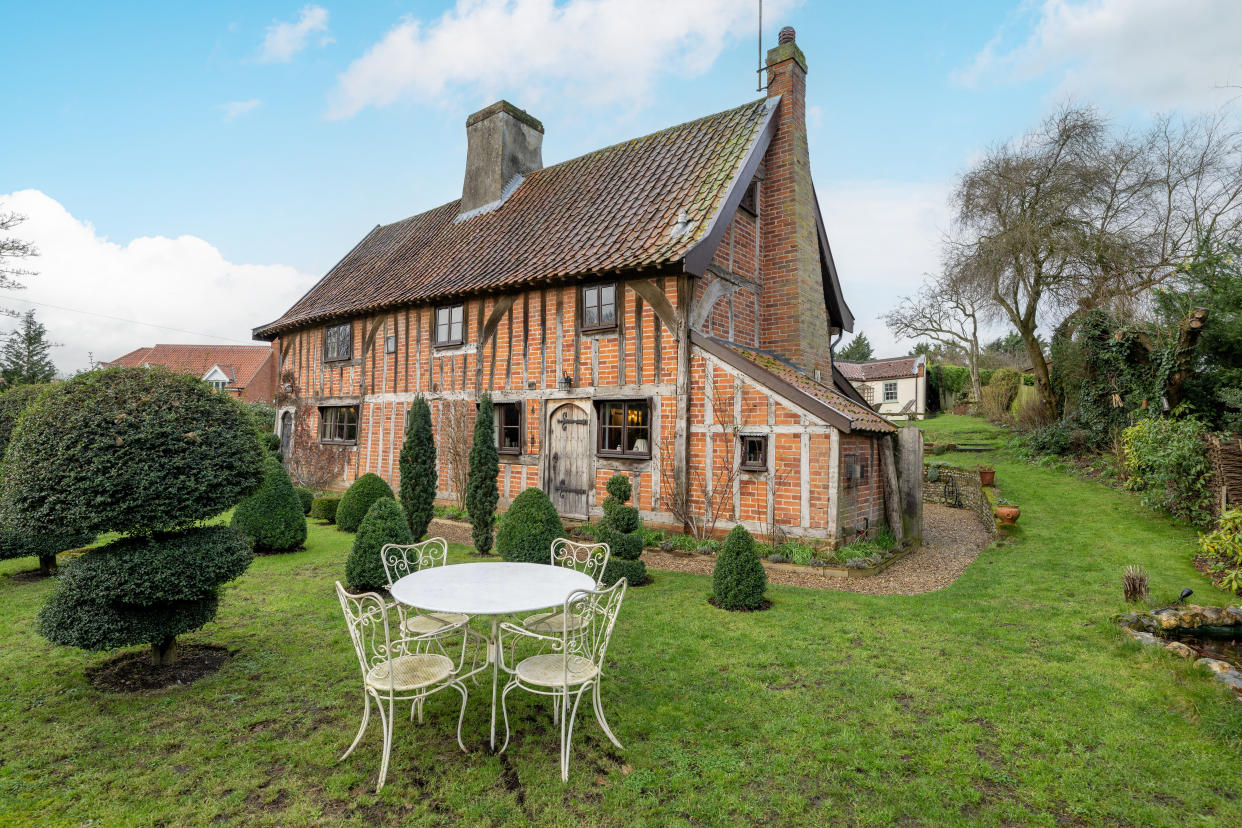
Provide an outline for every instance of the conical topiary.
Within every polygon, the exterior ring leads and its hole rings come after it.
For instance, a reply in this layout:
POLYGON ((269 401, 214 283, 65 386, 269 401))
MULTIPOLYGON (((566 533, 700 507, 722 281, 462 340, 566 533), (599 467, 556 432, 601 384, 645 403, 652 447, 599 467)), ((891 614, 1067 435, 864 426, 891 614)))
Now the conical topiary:
POLYGON ((301 501, 282 465, 272 454, 264 459, 265 478, 258 491, 241 502, 234 511, 231 523, 232 527, 251 540, 256 552, 287 552, 301 547, 307 538, 306 518, 301 501))
POLYGON ((563 524, 548 496, 540 489, 532 487, 520 493, 499 520, 496 533, 496 550, 505 561, 550 564, 550 552, 553 541, 564 534, 563 524))
POLYGON ((753 538, 745 528, 739 525, 733 528, 727 537, 717 557, 713 575, 713 597, 716 606, 728 610, 753 610, 762 608, 765 604, 766 574, 756 549, 753 538))
POLYGON ((335 517, 338 528, 343 531, 356 532, 371 506, 376 500, 385 497, 396 500, 394 494, 388 483, 374 473, 367 473, 358 478, 348 489, 338 505, 335 517))
POLYGON ((496 507, 499 497, 497 481, 499 463, 494 431, 494 408, 490 395, 485 393, 482 397, 474 428, 472 448, 469 454, 468 480, 465 505, 472 525, 472 540, 477 551, 486 554, 492 549, 496 507))
POLYGON ((632 494, 632 487, 629 479, 625 474, 613 474, 606 485, 608 494, 603 503, 604 516, 600 521, 595 534, 596 540, 608 544, 610 549, 610 559, 601 579, 603 584, 611 586, 624 576, 630 586, 639 586, 647 580, 646 566, 640 559, 643 549, 643 538, 641 522, 637 508, 626 505, 632 494))
POLYGON ((422 539, 434 514, 433 509, 437 486, 436 463, 436 450, 433 433, 430 408, 423 397, 417 396, 412 404, 409 415, 409 423, 399 458, 400 478, 400 501, 406 513, 412 536, 416 539, 422 539))
POLYGON ((346 567, 346 581, 353 591, 374 591, 387 588, 387 577, 380 555, 383 546, 390 543, 406 545, 413 543, 406 516, 400 505, 389 496, 378 499, 372 504, 358 529, 346 567))

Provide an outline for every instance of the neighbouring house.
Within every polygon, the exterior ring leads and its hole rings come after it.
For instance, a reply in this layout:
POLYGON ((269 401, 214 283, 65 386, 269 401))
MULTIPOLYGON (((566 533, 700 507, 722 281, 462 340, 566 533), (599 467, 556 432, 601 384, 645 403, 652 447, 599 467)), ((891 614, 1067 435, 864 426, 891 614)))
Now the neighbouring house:
POLYGON ((806 60, 788 28, 767 56, 767 97, 547 167, 542 165, 542 124, 504 100, 471 115, 466 121, 467 161, 461 198, 395 223, 377 226, 281 317, 254 330, 256 338, 273 341, 280 355, 283 429, 300 419, 321 446, 338 446, 346 466, 339 485, 370 471, 395 484, 407 410, 418 394, 431 404, 438 449, 440 498, 455 497, 452 457, 484 391, 495 400, 502 506, 527 487, 543 487, 561 514, 578 519, 600 515, 606 480, 617 471, 630 476, 641 515, 652 525, 681 526, 715 513, 718 532, 737 524, 834 541, 879 524, 885 511, 880 460, 897 428, 869 407, 833 364, 829 342, 854 322, 842 294, 810 172, 805 113, 806 60))
POLYGON ((231 395, 247 401, 273 402, 276 394, 276 361, 274 349, 269 345, 222 345, 158 344, 152 347, 141 347, 109 362, 98 363, 104 368, 117 366, 140 367, 162 366, 175 373, 192 375, 231 395))
POLYGON ((919 355, 859 362, 836 361, 839 370, 871 407, 889 419, 907 420, 922 419, 927 414, 926 395, 926 356, 919 355))

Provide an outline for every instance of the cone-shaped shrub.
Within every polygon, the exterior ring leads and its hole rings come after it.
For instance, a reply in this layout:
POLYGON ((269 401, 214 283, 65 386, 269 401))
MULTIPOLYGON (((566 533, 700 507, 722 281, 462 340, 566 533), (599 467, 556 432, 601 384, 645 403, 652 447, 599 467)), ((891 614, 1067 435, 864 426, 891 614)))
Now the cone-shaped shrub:
POLYGON ((761 608, 765 603, 766 575, 752 537, 744 527, 736 526, 729 534, 717 556, 713 577, 713 595, 716 606, 728 610, 752 610, 761 608))
POLYGON ((371 506, 377 500, 384 497, 395 499, 394 493, 388 483, 374 473, 367 473, 358 478, 349 488, 340 500, 335 516, 336 524, 341 531, 356 532, 371 506))
POLYGON ((314 502, 314 493, 309 489, 302 487, 295 487, 295 492, 299 500, 304 515, 309 515, 314 502))
POLYGON ((642 585, 647 579, 645 565, 640 559, 643 549, 643 537, 641 523, 637 509, 626 504, 632 493, 631 483, 626 475, 618 473, 611 477, 606 486, 608 494, 603 503, 604 515, 595 531, 595 539, 610 546, 610 560, 601 580, 606 585, 611 585, 622 577, 626 577, 630 586, 642 585))
POLYGON ((314 499, 310 513, 310 518, 331 524, 335 522, 337 510, 342 497, 338 495, 329 495, 314 499))
POLYGON ((484 394, 481 400, 474 428, 472 448, 469 454, 468 479, 465 505, 472 525, 472 539, 477 552, 488 553, 493 546, 493 530, 496 518, 495 512, 499 496, 497 484, 498 468, 498 456, 494 432, 494 408, 489 394, 484 394))
POLYGON ((230 525, 252 541, 256 552, 287 552, 301 547, 307 538, 306 518, 301 501, 282 465, 270 454, 264 461, 265 479, 260 489, 237 505, 230 525))
POLYGON ((346 567, 346 581, 353 591, 373 591, 386 588, 387 578, 379 552, 386 543, 409 544, 414 542, 409 529, 407 519, 401 506, 389 496, 376 500, 371 506, 358 529, 346 567))
POLYGON ((552 542, 564 534, 563 524, 548 496, 540 489, 532 487, 520 493, 499 520, 496 535, 496 550, 505 561, 549 564, 552 542))
POLYGON ((68 531, 56 532, 49 535, 32 536, 26 533, 7 529, 0 529, 0 560, 30 557, 38 557, 41 574, 47 575, 55 574, 57 565, 57 554, 67 550, 76 549, 89 545, 96 539, 92 533, 68 531))
POLYGON ((86 554, 69 566, 41 616, 41 630, 51 641, 95 650, 149 642, 155 664, 174 661, 176 636, 202 626, 214 616, 219 586, 242 573, 252 556, 249 543, 230 527, 194 527, 195 522, 218 515, 255 491, 264 478, 263 450, 241 405, 189 376, 174 375, 162 369, 115 368, 83 374, 47 389, 19 419, 4 459, 3 510, 9 528, 38 538, 72 527, 85 533, 113 532, 134 534, 86 554))
POLYGON ((432 428, 430 408, 423 397, 417 396, 412 404, 409 415, 409 422, 399 459, 400 477, 400 501, 406 513, 412 536, 417 540, 423 537, 434 514, 433 507, 436 494, 436 450, 432 428))

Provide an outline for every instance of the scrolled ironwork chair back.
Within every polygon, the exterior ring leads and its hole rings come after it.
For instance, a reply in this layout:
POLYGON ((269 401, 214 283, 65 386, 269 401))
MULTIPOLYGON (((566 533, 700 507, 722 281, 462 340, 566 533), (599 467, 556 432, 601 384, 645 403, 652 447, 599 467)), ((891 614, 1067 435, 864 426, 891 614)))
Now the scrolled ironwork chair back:
POLYGON ((447 542, 442 538, 435 537, 415 544, 406 545, 394 544, 385 544, 380 551, 382 563, 390 586, 402 577, 419 570, 444 565, 447 561, 447 542))
POLYGON ((628 584, 625 578, 621 578, 611 587, 591 591, 583 590, 572 593, 566 600, 563 617, 566 621, 562 631, 564 653, 568 656, 576 656, 590 661, 602 671, 603 661, 628 584), (582 623, 575 625, 569 621, 575 617, 580 618, 582 623))
POLYGON ((401 655, 399 643, 391 639, 386 602, 376 593, 349 593, 338 580, 336 584, 337 593, 364 680, 371 669, 401 655))
POLYGON ((556 538, 551 547, 551 565, 571 568, 589 576, 599 585, 607 565, 610 554, 610 546, 605 543, 581 543, 565 538, 556 538))

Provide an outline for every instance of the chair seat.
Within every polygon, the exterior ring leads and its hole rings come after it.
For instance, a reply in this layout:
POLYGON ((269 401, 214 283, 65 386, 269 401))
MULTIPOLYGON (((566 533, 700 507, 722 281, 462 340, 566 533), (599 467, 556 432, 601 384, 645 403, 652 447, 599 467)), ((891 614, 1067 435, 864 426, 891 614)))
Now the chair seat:
MULTIPOLYGON (((524 619, 522 623, 525 628, 537 633, 555 635, 567 630, 564 623, 565 613, 562 609, 554 611, 535 614, 524 619)), ((577 631, 586 625, 586 619, 582 616, 575 613, 570 617, 568 631, 577 631)))
POLYGON ((371 668, 366 677, 366 685, 381 692, 390 690, 389 670, 392 669, 392 682, 391 689, 397 692, 405 692, 418 689, 442 681, 453 673, 453 663, 448 657, 438 654, 418 654, 400 656, 394 659, 380 663, 371 668))
POLYGON ((442 612, 419 614, 407 617, 402 626, 404 631, 415 635, 423 635, 436 632, 442 629, 463 624, 469 621, 469 616, 463 614, 442 612))
POLYGON ((554 687, 564 686, 566 682, 570 686, 581 684, 596 676, 599 671, 589 659, 573 655, 568 656, 568 672, 566 676, 566 656, 562 654, 544 654, 526 658, 517 664, 515 671, 518 678, 526 683, 554 687))

